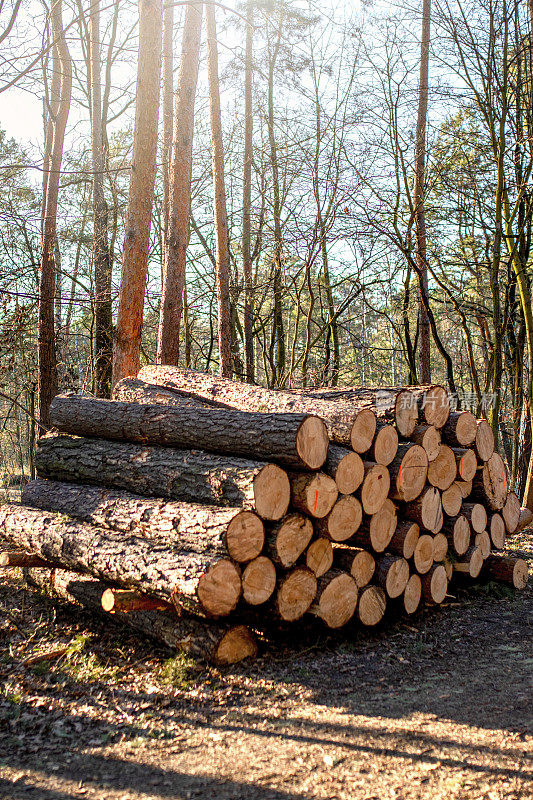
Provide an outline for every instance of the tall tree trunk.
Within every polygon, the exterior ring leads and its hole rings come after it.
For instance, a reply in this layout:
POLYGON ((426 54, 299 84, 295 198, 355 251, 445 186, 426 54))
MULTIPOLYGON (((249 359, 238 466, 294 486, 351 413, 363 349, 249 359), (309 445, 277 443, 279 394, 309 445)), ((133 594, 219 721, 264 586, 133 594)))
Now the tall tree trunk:
POLYGON ((139 0, 139 46, 134 143, 126 226, 116 334, 113 358, 113 385, 124 377, 136 375, 139 369, 145 289, 149 252, 151 223, 156 167, 162 49, 162 0, 139 0))
POLYGON ((417 250, 416 257, 418 273, 420 298, 419 303, 420 333, 420 348, 419 353, 420 377, 423 384, 431 382, 430 347, 430 321, 426 305, 429 301, 428 292, 428 279, 426 257, 426 234, 424 201, 426 130, 428 95, 428 78, 431 0, 423 0, 420 72, 418 115, 416 137, 415 172, 414 200, 415 206, 417 242, 417 250))
POLYGON ((51 98, 46 129, 43 184, 43 202, 41 240, 41 258, 39 288, 38 329, 38 418, 41 425, 48 428, 50 402, 57 392, 58 385, 54 322, 55 281, 56 277, 55 254, 59 181, 62 160, 65 132, 70 106, 72 79, 72 65, 63 30, 61 0, 56 0, 51 9, 52 36, 54 41, 53 54, 51 98))
POLYGON ((100 0, 93 0, 90 13, 90 96, 93 186, 93 251, 95 306, 95 387, 97 396, 106 397, 110 396, 112 364, 112 315, 111 292, 111 267, 108 240, 108 209, 104 194, 104 152, 102 118, 100 30, 100 0))
POLYGON ((276 64, 280 48, 284 15, 281 11, 274 49, 270 56, 268 76, 268 131, 272 172, 273 188, 274 253, 273 266, 273 318, 271 338, 269 350, 269 358, 272 369, 272 386, 279 385, 282 379, 285 366, 285 349, 282 298, 282 266, 283 248, 281 222, 281 205, 277 148, 275 136, 274 105, 274 76, 276 64))
POLYGON ((244 150, 243 203, 242 236, 242 248, 244 291, 244 338, 246 369, 246 379, 248 383, 255 383, 253 332, 253 295, 251 261, 251 203, 253 140, 253 117, 252 94, 253 68, 253 11, 252 0, 248 0, 247 4, 246 25, 245 80, 245 117, 244 150))
POLYGON ((194 107, 198 73, 203 7, 202 2, 186 5, 180 67, 175 97, 173 143, 171 163, 168 232, 165 247, 163 281, 158 334, 157 363, 177 365, 179 356, 179 337, 183 305, 183 291, 185 283, 186 254, 189 236, 190 198, 194 120, 194 107))
POLYGON ((169 205, 170 189, 170 165, 172 149, 173 123, 173 43, 174 21, 174 6, 169 4, 164 6, 163 32, 162 74, 163 96, 163 130, 162 153, 162 175, 163 197, 162 219, 163 229, 163 255, 165 248, 168 232, 169 205))
POLYGON ((216 242, 216 276, 218 317, 219 372, 224 377, 232 377, 231 332, 231 313, 229 283, 230 261, 224 175, 224 157, 220 100, 215 12, 213 4, 206 4, 206 22, 210 108, 212 151, 212 163, 214 190, 214 211, 216 242))

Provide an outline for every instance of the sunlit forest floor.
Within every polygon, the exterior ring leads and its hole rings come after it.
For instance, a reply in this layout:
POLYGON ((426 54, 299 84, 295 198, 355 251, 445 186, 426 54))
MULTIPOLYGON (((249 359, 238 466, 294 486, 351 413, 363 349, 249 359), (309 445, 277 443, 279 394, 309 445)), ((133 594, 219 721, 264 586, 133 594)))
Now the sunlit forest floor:
MULTIPOLYGON (((509 800, 532 797, 532 752, 533 590, 515 593, 495 585, 460 591, 442 607, 364 634, 352 634, 351 641, 324 638, 266 649, 258 661, 227 669, 207 668, 186 658, 174 658, 148 641, 66 606, 54 606, 44 597, 23 592, 13 571, 0 582, 0 797, 12 799, 63 800, 76 797, 143 800, 166 798, 249 798, 255 800, 290 800, 301 798, 380 800, 407 798, 509 800), (27 668, 22 663, 30 654, 68 648, 62 658, 27 668)), ((527 558, 533 567, 533 535, 529 530, 510 540, 508 550, 527 558)))

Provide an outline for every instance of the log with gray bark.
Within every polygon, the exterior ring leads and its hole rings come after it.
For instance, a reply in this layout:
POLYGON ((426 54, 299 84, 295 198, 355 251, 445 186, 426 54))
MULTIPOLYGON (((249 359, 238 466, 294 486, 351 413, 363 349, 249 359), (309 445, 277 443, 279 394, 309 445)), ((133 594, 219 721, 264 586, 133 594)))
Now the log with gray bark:
POLYGON ((152 498, 145 498, 125 492, 101 487, 38 479, 24 486, 21 498, 23 504, 45 510, 57 511, 83 521, 115 531, 158 539, 185 549, 197 549, 205 546, 206 552, 215 545, 222 545, 233 560, 246 563, 257 557, 262 551, 265 540, 264 523, 254 512, 233 508, 225 508, 152 498))
POLYGON ((290 498, 290 484, 286 473, 279 465, 208 453, 198 450, 177 450, 165 447, 76 437, 66 434, 49 434, 40 438, 36 450, 36 465, 39 476, 64 481, 108 486, 123 489, 147 496, 165 497, 184 501, 252 509, 264 519, 278 520, 286 513, 290 498))
POLYGON ((232 664, 257 655, 257 641, 253 633, 245 626, 196 618, 157 611, 137 611, 125 613, 117 611, 111 615, 102 609, 101 597, 108 588, 106 583, 94 578, 62 570, 24 569, 22 580, 26 585, 43 590, 51 596, 98 614, 108 621, 125 625, 165 645, 172 650, 184 650, 194 657, 217 665, 232 664))
POLYGON ((53 399, 50 410, 51 425, 63 432, 80 436, 190 448, 278 462, 294 469, 319 469, 326 460, 329 442, 325 424, 315 415, 296 413, 255 413, 230 409, 184 405, 168 406, 152 405, 97 399, 73 395, 59 395, 53 399))
POLYGON ((210 552, 183 550, 136 536, 123 536, 86 523, 73 520, 55 512, 47 512, 25 506, 7 504, 0 507, 0 534, 9 544, 40 557, 60 567, 90 574, 103 580, 117 583, 180 606, 194 613, 206 613, 212 616, 226 616, 234 610, 241 595, 241 574, 239 568, 224 555, 224 550, 213 547, 210 552))

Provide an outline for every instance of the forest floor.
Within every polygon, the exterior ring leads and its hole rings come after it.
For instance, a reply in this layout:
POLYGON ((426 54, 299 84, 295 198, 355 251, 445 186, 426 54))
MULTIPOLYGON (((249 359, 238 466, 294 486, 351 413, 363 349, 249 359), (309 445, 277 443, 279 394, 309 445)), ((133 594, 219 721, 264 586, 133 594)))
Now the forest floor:
MULTIPOLYGON (((257 661, 225 669, 206 668, 184 657, 168 662, 169 654, 146 640, 66 606, 54 606, 43 596, 22 591, 14 570, 0 581, 0 799, 66 800, 72 798, 151 800, 170 798, 281 800, 312 798, 374 800, 429 798, 436 800, 512 800, 533 797, 532 762, 533 588, 518 593, 502 588, 480 586, 458 594, 442 607, 418 613, 415 617, 337 641, 324 636, 267 650, 257 661), (26 668, 22 662, 29 655, 65 647, 70 649, 61 659, 26 668)), ((533 560, 533 535, 526 532, 511 540, 509 549, 533 560)))

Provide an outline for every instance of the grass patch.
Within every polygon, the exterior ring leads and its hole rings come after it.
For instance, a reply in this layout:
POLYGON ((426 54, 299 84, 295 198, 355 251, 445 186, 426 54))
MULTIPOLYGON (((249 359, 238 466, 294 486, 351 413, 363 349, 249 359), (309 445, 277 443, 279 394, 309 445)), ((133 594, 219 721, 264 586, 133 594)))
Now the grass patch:
POLYGON ((190 689, 195 683, 201 668, 196 660, 188 654, 180 651, 177 655, 165 661, 162 667, 161 674, 162 682, 168 685, 183 690, 190 689))
POLYGON ((94 682, 108 679, 114 677, 117 671, 117 667, 111 667, 103 665, 96 653, 88 651, 89 639, 88 635, 80 634, 69 644, 64 655, 55 662, 42 661, 31 667, 33 673, 39 676, 54 670, 54 666, 58 666, 57 677, 62 673, 70 678, 80 682, 94 682))

